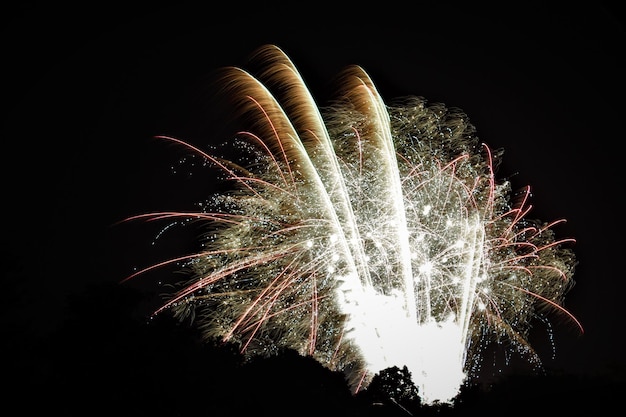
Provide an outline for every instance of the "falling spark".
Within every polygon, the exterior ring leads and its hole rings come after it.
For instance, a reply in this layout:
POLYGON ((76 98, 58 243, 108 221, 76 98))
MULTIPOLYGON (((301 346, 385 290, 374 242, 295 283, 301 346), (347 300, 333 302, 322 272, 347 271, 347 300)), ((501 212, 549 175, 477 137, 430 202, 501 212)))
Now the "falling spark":
POLYGON ((275 355, 285 347, 314 358, 329 369, 343 372, 354 391, 365 388, 375 374, 391 366, 407 367, 424 403, 452 402, 465 382, 472 378, 486 344, 505 343, 537 365, 541 360, 527 340, 532 320, 555 310, 571 319, 583 331, 579 321, 563 307, 564 295, 571 289, 576 261, 570 248, 573 239, 556 240, 552 228, 562 221, 547 224, 528 219, 530 188, 512 203, 510 182, 496 180, 494 170, 502 155, 479 141, 465 113, 413 96, 385 105, 368 74, 358 65, 343 70, 336 98, 326 108, 318 108, 291 60, 276 45, 259 48, 250 61, 261 70, 254 74, 239 68, 224 69, 224 95, 233 101, 250 128, 237 134, 232 143, 242 160, 222 159, 175 137, 158 136, 182 146, 222 172, 233 185, 230 191, 212 196, 207 208, 197 212, 162 212, 138 215, 126 220, 171 220, 192 219, 203 222, 202 251, 160 263, 135 272, 129 279, 163 266, 183 262, 190 275, 154 314, 168 310, 181 320, 194 317, 206 338, 236 343, 247 357, 275 355))

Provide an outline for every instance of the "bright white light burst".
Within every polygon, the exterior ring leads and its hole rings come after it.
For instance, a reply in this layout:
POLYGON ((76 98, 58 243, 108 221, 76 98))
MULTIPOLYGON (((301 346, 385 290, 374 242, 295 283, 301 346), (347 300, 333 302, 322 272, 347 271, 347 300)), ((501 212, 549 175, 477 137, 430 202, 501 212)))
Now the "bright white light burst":
POLYGON ((230 143, 238 153, 238 160, 219 158, 174 137, 160 137, 186 147, 224 173, 233 184, 231 191, 212 196, 210 211, 146 213, 129 219, 198 219, 204 221, 203 251, 146 268, 131 277, 163 265, 184 261, 191 276, 157 313, 169 308, 179 318, 195 317, 206 336, 240 344, 243 354, 269 356, 287 348, 309 355, 332 370, 343 371, 354 391, 365 387, 377 372, 393 366, 407 366, 424 403, 452 402, 480 360, 481 346, 505 341, 532 361, 540 361, 526 340, 532 318, 557 309, 579 324, 562 306, 564 296, 572 286, 575 258, 568 246, 574 239, 555 240, 552 228, 559 221, 547 224, 527 219, 529 189, 512 203, 510 183, 496 181, 493 168, 502 154, 479 142, 464 112, 411 96, 386 106, 368 75, 357 65, 342 71, 335 101, 320 111, 291 60, 276 46, 264 46, 253 55, 249 65, 260 70, 254 74, 237 68, 224 69, 224 97, 233 101, 249 126, 230 143))

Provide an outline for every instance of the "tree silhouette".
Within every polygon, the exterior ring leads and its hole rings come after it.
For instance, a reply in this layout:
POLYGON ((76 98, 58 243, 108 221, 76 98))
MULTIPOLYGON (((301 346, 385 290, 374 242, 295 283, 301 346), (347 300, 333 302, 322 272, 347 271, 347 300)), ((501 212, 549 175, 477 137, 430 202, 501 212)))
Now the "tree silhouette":
POLYGON ((412 381, 410 372, 405 365, 402 369, 396 366, 385 369, 376 374, 366 389, 357 394, 357 397, 364 407, 369 410, 366 415, 405 416, 414 415, 421 408, 421 400, 419 396, 417 388, 412 381))

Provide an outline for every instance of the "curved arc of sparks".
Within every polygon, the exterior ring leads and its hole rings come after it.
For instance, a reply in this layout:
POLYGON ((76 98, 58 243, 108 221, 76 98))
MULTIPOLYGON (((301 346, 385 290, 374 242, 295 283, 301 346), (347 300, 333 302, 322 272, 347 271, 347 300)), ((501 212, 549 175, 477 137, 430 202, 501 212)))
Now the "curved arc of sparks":
POLYGON ((531 291, 527 290, 523 288, 509 283, 501 281, 500 283, 502 284, 518 290, 538 299, 550 305, 568 316, 577 326, 580 330, 581 334, 584 333, 584 329, 582 325, 578 319, 570 312, 561 305, 554 301, 540 295, 531 291))
MULTIPOLYGON (((279 84, 286 92, 280 96, 288 98, 281 105, 290 121, 294 121, 293 130, 304 136, 305 140, 301 142, 310 155, 321 148, 323 159, 311 158, 306 161, 312 164, 304 167, 309 177, 314 179, 316 189, 325 209, 326 216, 330 218, 347 265, 350 272, 342 276, 340 287, 348 299, 360 300, 365 289, 363 283, 371 287, 371 281, 368 263, 353 208, 349 200, 350 194, 323 120, 315 103, 296 68, 285 54, 278 48, 270 47, 261 51, 265 59, 262 63, 269 67, 258 76, 269 85, 279 84), (322 161, 319 167, 314 161, 322 161), (338 187, 338 192, 332 189, 338 187)), ((359 314, 366 317, 368 313, 361 305, 359 314)), ((414 309, 414 303, 408 302, 409 307, 414 309)), ((380 106, 380 99, 375 103, 380 106)), ((269 87, 266 91, 271 94, 269 87)), ((368 331, 375 332, 375 328, 368 331)), ((358 305, 358 301, 353 307, 358 305)))
POLYGON ((495 197, 495 186, 496 188, 495 179, 495 174, 493 164, 493 154, 490 148, 486 143, 482 143, 483 147, 487 153, 487 165, 489 170, 489 174, 488 178, 489 182, 489 196, 487 200, 489 202, 487 207, 488 211, 486 218, 491 219, 493 216, 494 204, 493 204, 495 197))
POLYGON ((140 214, 125 218, 121 222, 126 222, 141 219, 145 219, 149 222, 171 218, 200 219, 209 221, 238 224, 238 221, 228 219, 231 218, 241 217, 243 216, 226 213, 216 213, 194 212, 169 212, 166 211, 162 212, 156 212, 140 214))
MULTIPOLYGON (((204 251, 197 253, 185 255, 179 257, 173 258, 153 264, 147 267, 137 271, 123 279, 120 283, 126 282, 138 276, 165 266, 184 261, 189 261, 197 258, 201 258, 209 256, 220 255, 231 253, 239 252, 243 249, 238 248, 237 249, 221 250, 208 251, 204 251)), ((261 247, 256 248, 247 248, 250 250, 261 249, 261 247)))
POLYGON ((290 248, 269 252, 261 252, 260 255, 247 257, 240 261, 231 263, 227 266, 209 274, 177 292, 176 295, 154 312, 155 315, 163 311, 182 299, 207 286, 225 277, 255 265, 261 265, 283 256, 287 253, 295 251, 295 246, 290 248))
MULTIPOLYGON (((233 178, 241 178, 234 173, 233 169, 228 167, 225 163, 218 158, 212 156, 193 145, 177 138, 165 135, 156 135, 155 138, 162 139, 174 142, 188 148, 192 150, 213 163, 226 172, 233 178)), ((256 195, 260 196, 257 191, 245 182, 240 180, 240 183, 246 187, 250 191, 256 195)))
MULTIPOLYGON (((343 279, 351 281, 349 285, 354 291, 360 291, 360 283, 357 278, 364 275, 357 273, 354 254, 350 249, 350 243, 358 240, 354 237, 355 228, 354 223, 349 229, 350 237, 346 237, 346 230, 342 227, 336 210, 338 206, 334 204, 320 176, 319 172, 314 165, 289 118, 282 107, 268 89, 249 73, 239 68, 233 75, 239 80, 230 84, 231 86, 243 89, 247 98, 254 103, 255 108, 262 111, 265 119, 271 127, 271 132, 266 136, 274 138, 274 143, 278 145, 279 152, 286 161, 287 168, 291 174, 291 165, 296 164, 313 180, 315 189, 327 217, 332 219, 333 228, 339 240, 346 262, 354 272, 346 275, 343 279), (296 162, 292 162, 289 158, 286 150, 288 146, 283 143, 285 137, 289 138, 291 146, 289 156, 293 157, 296 162), (287 133, 281 135, 278 129, 279 124, 287 133), (266 106, 271 107, 272 112, 267 111, 266 106), (293 153, 297 150, 297 156, 293 153), (274 119, 278 119, 279 123, 274 119)), ((342 179, 339 172, 335 170, 334 179, 342 179)), ((296 72, 287 72, 297 79, 301 80, 296 72)), ((349 208, 349 204, 345 201, 338 207, 349 208)), ((312 99, 307 95, 305 101, 312 103, 312 99)), ((336 164, 336 160, 332 158, 326 160, 336 164)), ((328 133, 321 137, 326 137, 329 143, 328 133)), ((272 146, 265 146, 272 152, 272 146)), ((254 136, 260 138, 261 135, 256 134, 254 136)), ((366 265, 362 261, 359 265, 366 265)), ((261 139, 266 144, 267 140, 261 139)), ((363 257, 356 257, 357 260, 363 257)))
POLYGON ((119 282, 124 283, 136 277, 137 276, 159 268, 179 262, 184 261, 188 261, 192 259, 199 258, 209 255, 205 252, 197 253, 174 258, 154 264, 148 267, 142 269, 128 276, 119 282))
MULTIPOLYGON (((515 342, 517 346, 524 348, 526 353, 532 357, 535 363, 541 363, 540 357, 537 353, 528 342, 519 332, 512 328, 510 324, 506 322, 503 318, 498 315, 491 314, 487 311, 485 311, 489 321, 497 323, 497 326, 505 331, 509 338, 511 340, 515 342)), ((493 323, 492 326, 496 326, 493 323)))
POLYGON ((350 285, 352 290, 358 291, 361 284, 357 281, 357 277, 371 286, 371 279, 356 220, 349 198, 350 194, 340 167, 339 161, 335 152, 322 116, 301 75, 289 57, 279 48, 273 45, 265 45, 257 50, 251 59, 252 64, 258 61, 262 66, 258 78, 269 86, 268 91, 277 84, 280 88, 276 92, 283 100, 282 105, 300 136, 304 147, 311 155, 321 147, 323 154, 322 162, 325 166, 316 166, 316 159, 312 159, 317 183, 319 188, 324 190, 324 200, 329 208, 327 212, 334 221, 336 232, 340 234, 346 257, 356 274, 348 274, 352 277, 350 285), (329 188, 334 185, 339 188, 340 192, 334 192, 329 188), (328 181, 328 186, 319 175, 324 175, 328 181))
POLYGON ((367 116, 368 128, 366 132, 360 132, 365 139, 374 143, 376 148, 382 150, 382 157, 380 161, 382 171, 380 175, 387 183, 387 189, 392 193, 391 200, 392 217, 395 221, 395 232, 400 252, 401 271, 404 288, 405 305, 408 317, 417 319, 416 290, 415 278, 412 271, 411 254, 407 224, 404 194, 402 190, 402 180, 399 170, 395 147, 391 133, 390 122, 390 117, 386 107, 372 80, 362 67, 354 65, 347 68, 339 75, 339 80, 345 80, 344 87, 338 94, 363 114, 367 116))
POLYGON ((483 248, 485 244, 485 233, 479 213, 475 212, 474 218, 472 224, 468 225, 469 229, 474 231, 471 235, 470 247, 466 264, 465 271, 463 295, 461 299, 460 317, 458 319, 461 326, 461 334, 462 336, 461 345, 465 346, 467 342, 468 332, 471 320, 472 313, 476 299, 476 287, 481 273, 480 269, 484 263, 483 259, 484 255, 483 248))
POLYGON ((301 278, 305 277, 314 276, 317 268, 310 268, 310 266, 317 266, 320 258, 311 260, 300 266, 298 264, 299 259, 297 255, 276 275, 270 284, 266 286, 245 311, 238 319, 229 332, 224 336, 224 340, 228 340, 244 322, 246 318, 261 301, 261 299, 270 293, 274 293, 272 299, 276 299, 284 289, 290 284, 295 282, 301 278), (278 286, 276 285, 280 280, 284 281, 278 286), (286 276, 288 279, 281 279, 286 276))

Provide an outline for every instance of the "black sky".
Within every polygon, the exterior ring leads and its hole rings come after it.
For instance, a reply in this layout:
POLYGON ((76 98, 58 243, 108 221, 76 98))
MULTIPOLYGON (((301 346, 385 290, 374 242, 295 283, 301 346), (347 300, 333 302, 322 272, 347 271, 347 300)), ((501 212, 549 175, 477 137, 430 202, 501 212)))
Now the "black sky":
POLYGON ((210 111, 207 83, 211 72, 225 65, 244 65, 248 55, 261 44, 275 43, 293 59, 320 105, 324 103, 332 77, 348 64, 359 64, 368 72, 385 100, 409 94, 463 109, 477 129, 478 136, 493 148, 504 148, 504 159, 497 176, 510 178, 515 186, 532 186, 534 208, 530 216, 545 220, 568 219, 554 231, 561 237, 575 237, 577 259, 576 284, 564 303, 586 328, 583 336, 565 320, 555 320, 556 358, 547 364, 571 373, 625 375, 624 346, 624 298, 622 197, 625 27, 622 15, 601 3, 549 7, 540 2, 501 9, 464 6, 399 6, 380 4, 385 10, 316 5, 286 10, 269 4, 252 8, 247 6, 146 8, 113 7, 107 4, 72 7, 28 3, 5 14, 2 28, 3 94, 5 106, 2 114, 4 214, 2 241, 6 259, 3 321, 18 329, 19 339, 32 344, 64 323, 66 298, 89 285, 118 282, 135 268, 145 266, 181 242, 163 243, 154 255, 149 249, 154 229, 137 225, 110 227, 119 219, 146 211, 189 208, 203 193, 184 178, 172 178, 165 149, 151 138, 157 134, 175 134, 198 144, 208 143, 220 126, 210 111))

